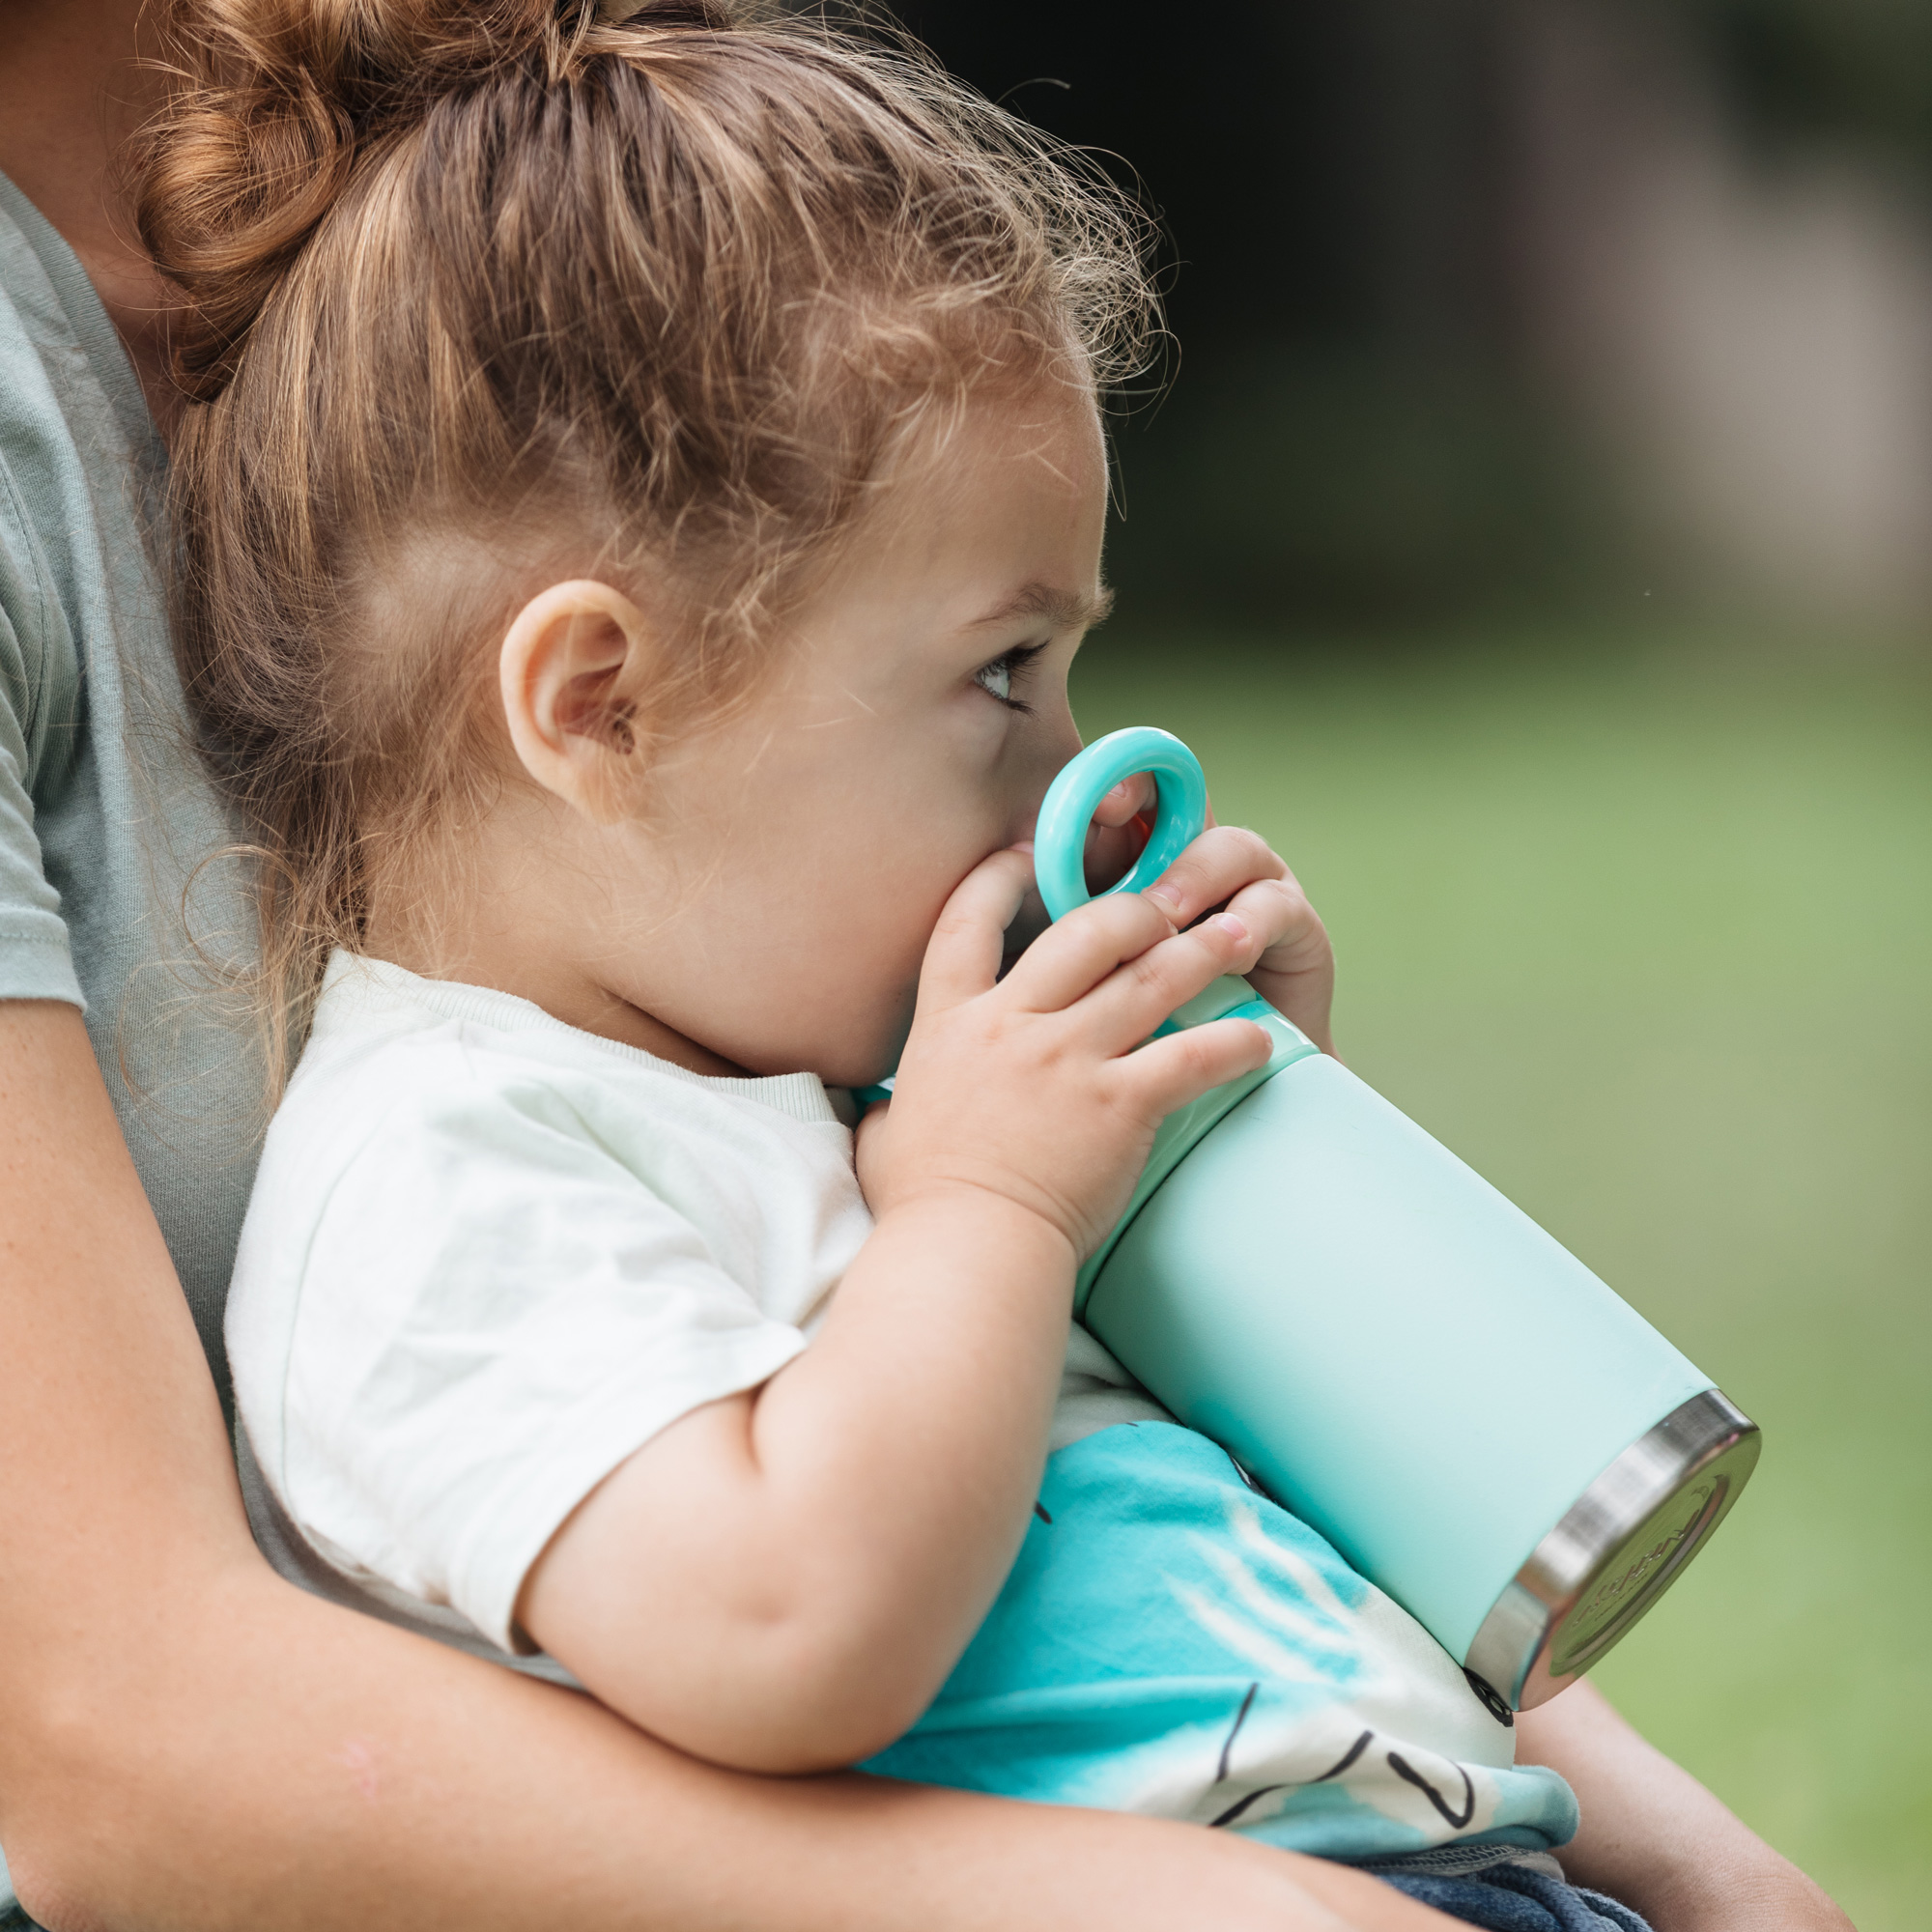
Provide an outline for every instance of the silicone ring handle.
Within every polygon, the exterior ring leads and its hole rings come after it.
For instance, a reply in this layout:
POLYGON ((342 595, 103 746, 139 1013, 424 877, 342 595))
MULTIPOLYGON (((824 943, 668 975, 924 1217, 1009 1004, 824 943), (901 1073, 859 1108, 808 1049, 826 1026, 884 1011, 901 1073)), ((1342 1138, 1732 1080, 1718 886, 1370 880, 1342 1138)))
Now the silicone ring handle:
POLYGON ((1201 765, 1189 748, 1173 734, 1154 727, 1137 726, 1115 731, 1087 747, 1057 775, 1039 810, 1035 838, 1036 879, 1049 916, 1056 921, 1091 899, 1085 882, 1084 858, 1087 833, 1099 801, 1121 781, 1137 772, 1151 772, 1157 787, 1156 816, 1147 846, 1124 877, 1100 895, 1140 891, 1154 882, 1205 828, 1208 794, 1201 765))

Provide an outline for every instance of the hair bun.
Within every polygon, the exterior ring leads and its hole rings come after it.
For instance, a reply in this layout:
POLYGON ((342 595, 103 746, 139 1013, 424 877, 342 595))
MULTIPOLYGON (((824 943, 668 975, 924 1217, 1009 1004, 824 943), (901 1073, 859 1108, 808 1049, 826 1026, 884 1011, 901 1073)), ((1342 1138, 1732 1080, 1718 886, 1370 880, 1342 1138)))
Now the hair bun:
POLYGON ((595 12, 599 25, 652 30, 727 31, 738 22, 732 9, 714 0, 646 0, 644 5, 634 5, 631 0, 600 0, 595 12))
POLYGON ((254 319, 299 249, 344 190, 362 144, 420 113, 438 97, 515 66, 530 64, 558 80, 586 53, 611 50, 612 29, 721 31, 736 23, 727 0, 175 0, 165 24, 177 92, 141 145, 138 221, 151 255, 186 298, 173 325, 176 380, 190 396, 209 400, 226 384, 254 319))

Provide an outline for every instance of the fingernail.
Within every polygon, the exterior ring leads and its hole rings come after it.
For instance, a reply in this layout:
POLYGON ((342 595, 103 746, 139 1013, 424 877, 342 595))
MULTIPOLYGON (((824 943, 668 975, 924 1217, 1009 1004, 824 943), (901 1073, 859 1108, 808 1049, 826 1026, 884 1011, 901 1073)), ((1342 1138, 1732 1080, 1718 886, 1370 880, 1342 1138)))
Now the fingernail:
POLYGON ((1249 928, 1243 921, 1231 913, 1223 913, 1215 916, 1211 923, 1237 942, 1246 942, 1250 936, 1249 928))
POLYGON ((1180 896, 1178 891, 1168 886, 1158 884, 1146 889, 1143 895, 1172 913, 1179 908, 1180 896))
POLYGON ((1032 854, 1035 849, 1035 841, 1031 838, 1016 841, 1009 849, 1025 854, 1032 854))

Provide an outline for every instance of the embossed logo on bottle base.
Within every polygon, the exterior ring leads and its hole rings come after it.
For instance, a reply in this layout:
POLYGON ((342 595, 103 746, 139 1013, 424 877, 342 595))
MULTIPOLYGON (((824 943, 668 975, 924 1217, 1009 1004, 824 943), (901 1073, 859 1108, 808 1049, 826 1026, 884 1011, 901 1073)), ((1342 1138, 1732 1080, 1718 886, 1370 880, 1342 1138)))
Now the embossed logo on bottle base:
POLYGON ((1695 1482, 1670 1500, 1665 1521, 1653 1518, 1612 1556, 1594 1588, 1564 1620, 1559 1641, 1566 1668, 1574 1668, 1622 1626, 1635 1618, 1689 1553, 1703 1530, 1715 1518, 1726 1485, 1721 1477, 1695 1482))

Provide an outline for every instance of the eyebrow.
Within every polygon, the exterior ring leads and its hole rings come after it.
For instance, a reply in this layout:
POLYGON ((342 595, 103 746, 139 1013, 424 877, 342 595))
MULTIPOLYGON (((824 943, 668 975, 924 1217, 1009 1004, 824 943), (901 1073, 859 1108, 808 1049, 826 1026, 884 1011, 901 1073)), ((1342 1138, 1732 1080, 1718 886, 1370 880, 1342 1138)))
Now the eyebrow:
POLYGON ((1068 589, 1035 581, 1024 584, 1011 598, 962 627, 969 632, 1004 625, 1022 619, 1044 619, 1056 632, 1090 628, 1105 619, 1114 605, 1113 589, 1102 586, 1095 594, 1068 589))

